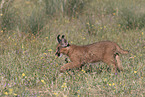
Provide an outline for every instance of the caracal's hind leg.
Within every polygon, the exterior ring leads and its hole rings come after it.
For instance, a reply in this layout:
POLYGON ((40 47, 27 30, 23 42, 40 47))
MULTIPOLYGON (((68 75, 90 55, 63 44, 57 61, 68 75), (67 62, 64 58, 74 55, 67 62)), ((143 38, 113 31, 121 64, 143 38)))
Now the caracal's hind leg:
POLYGON ((112 72, 114 72, 114 74, 117 70, 117 64, 116 60, 114 56, 114 52, 109 50, 108 52, 107 50, 104 56, 103 62, 107 63, 108 65, 112 67, 112 72))

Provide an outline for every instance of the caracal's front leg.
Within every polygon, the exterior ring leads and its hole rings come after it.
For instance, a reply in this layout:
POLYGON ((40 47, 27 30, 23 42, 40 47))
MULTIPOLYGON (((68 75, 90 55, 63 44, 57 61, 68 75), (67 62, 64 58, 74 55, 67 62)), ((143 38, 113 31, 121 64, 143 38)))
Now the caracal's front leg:
POLYGON ((82 64, 78 63, 71 62, 66 64, 60 68, 60 72, 63 72, 70 69, 76 68, 80 68, 82 66, 80 65, 82 64))
POLYGON ((117 62, 117 66, 120 71, 123 71, 123 67, 121 62, 120 59, 119 55, 116 55, 115 58, 117 62))

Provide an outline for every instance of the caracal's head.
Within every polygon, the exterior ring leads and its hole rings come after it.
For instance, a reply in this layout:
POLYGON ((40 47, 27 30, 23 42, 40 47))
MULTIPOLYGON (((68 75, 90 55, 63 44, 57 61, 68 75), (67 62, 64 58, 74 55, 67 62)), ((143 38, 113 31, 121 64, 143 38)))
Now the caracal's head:
POLYGON ((70 46, 66 39, 65 39, 63 34, 60 40, 60 34, 59 36, 58 34, 57 39, 58 44, 56 48, 56 52, 55 55, 59 57, 63 54, 67 54, 68 50, 69 45, 70 46))

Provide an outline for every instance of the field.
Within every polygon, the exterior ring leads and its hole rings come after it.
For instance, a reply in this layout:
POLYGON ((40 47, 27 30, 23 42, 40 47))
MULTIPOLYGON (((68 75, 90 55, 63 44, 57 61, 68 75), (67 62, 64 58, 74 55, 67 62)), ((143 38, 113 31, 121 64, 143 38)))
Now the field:
POLYGON ((5 97, 34 97, 103 97, 145 97, 145 5, 145 0, 73 0, 12 0, 0 0, 1 5, 0 14, 0 96, 5 97), (82 70, 71 70, 64 73, 59 72, 60 67, 66 63, 64 59, 68 57, 63 55, 60 59, 55 56, 56 47, 57 43, 56 38, 58 34, 64 34, 66 38, 70 44, 83 45, 89 44, 95 42, 101 41, 108 40, 115 42, 120 45, 123 49, 131 51, 126 55, 121 55, 121 60, 125 71, 113 73, 109 70, 107 65, 103 62, 86 64, 82 70))

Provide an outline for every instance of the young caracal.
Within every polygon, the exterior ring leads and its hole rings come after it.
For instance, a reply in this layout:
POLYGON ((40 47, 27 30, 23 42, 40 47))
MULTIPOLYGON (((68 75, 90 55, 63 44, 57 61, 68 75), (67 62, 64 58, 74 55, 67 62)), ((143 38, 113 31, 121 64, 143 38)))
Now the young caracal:
POLYGON ((113 65, 113 69, 112 70, 116 72, 117 69, 122 70, 124 70, 123 69, 119 56, 119 54, 127 54, 128 52, 128 51, 121 49, 116 43, 109 41, 105 41, 97 42, 92 44, 80 46, 69 44, 65 38, 63 34, 60 40, 60 35, 58 35, 57 38, 58 44, 56 50, 57 48, 55 55, 59 56, 58 57, 62 54, 66 55, 70 58, 71 62, 66 64, 60 68, 60 72, 63 72, 70 69, 74 68, 78 68, 82 67, 85 63, 92 63, 101 61, 109 65, 113 65))

